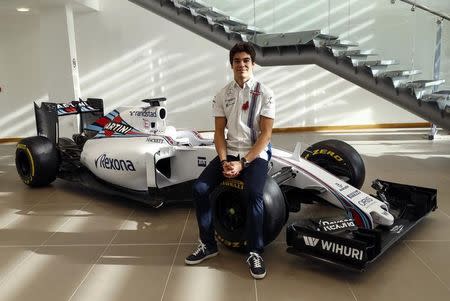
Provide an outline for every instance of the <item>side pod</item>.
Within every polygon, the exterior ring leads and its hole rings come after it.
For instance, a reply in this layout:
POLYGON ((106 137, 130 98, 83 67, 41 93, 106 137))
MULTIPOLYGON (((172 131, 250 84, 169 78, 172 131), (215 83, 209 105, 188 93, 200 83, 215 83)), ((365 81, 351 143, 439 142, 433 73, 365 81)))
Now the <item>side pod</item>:
POLYGON ((288 226, 287 235, 288 252, 297 255, 303 255, 350 269, 362 271, 409 231, 430 212, 437 208, 437 190, 433 189, 395 183, 375 179, 372 186, 376 191, 376 197, 387 204, 390 212, 396 219, 391 227, 379 226, 374 229, 358 229, 350 218, 344 216, 318 220, 308 219, 298 221, 288 226))

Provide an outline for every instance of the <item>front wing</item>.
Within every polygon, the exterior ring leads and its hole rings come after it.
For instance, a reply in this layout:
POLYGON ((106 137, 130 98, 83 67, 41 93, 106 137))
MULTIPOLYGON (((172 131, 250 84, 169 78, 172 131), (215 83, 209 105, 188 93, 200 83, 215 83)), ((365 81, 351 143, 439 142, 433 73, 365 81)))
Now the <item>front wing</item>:
POLYGON ((374 229, 368 229, 358 228, 351 218, 345 217, 300 220, 288 226, 287 235, 288 252, 297 255, 303 255, 348 268, 362 271, 366 269, 367 265, 373 262, 417 224, 426 215, 437 208, 437 190, 377 180, 371 185, 377 190, 377 198, 389 205, 389 210, 395 217, 394 223, 391 227, 379 226, 374 229))

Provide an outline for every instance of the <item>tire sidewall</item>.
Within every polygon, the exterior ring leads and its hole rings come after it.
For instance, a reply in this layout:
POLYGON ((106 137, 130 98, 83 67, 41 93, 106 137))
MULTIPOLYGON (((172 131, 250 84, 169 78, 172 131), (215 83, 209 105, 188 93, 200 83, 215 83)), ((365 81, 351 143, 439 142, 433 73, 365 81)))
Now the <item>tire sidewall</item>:
POLYGON ((351 146, 343 141, 331 139, 318 142, 309 147, 302 153, 301 157, 316 164, 331 173, 333 173, 319 163, 320 159, 325 157, 336 165, 341 166, 346 165, 351 174, 350 180, 347 182, 351 185, 359 189, 363 186, 365 178, 365 168, 364 163, 359 153, 351 146))
POLYGON ((24 183, 30 186, 35 187, 48 185, 56 179, 59 167, 59 156, 55 145, 50 140, 45 137, 39 136, 30 137, 20 140, 16 148, 16 168, 19 175, 24 183), (22 168, 26 165, 29 167, 28 170, 22 168))
MULTIPOLYGON (((235 179, 226 179, 210 194, 210 199, 212 203, 213 221, 216 232, 216 239, 226 246, 234 249, 245 250, 247 243, 246 236, 248 227, 251 227, 247 219, 248 201, 248 196, 243 181, 235 179), (219 204, 225 194, 233 194, 235 198, 239 199, 240 212, 245 214, 245 226, 239 231, 229 231, 222 222, 218 210, 223 209, 222 204, 219 204)), ((278 236, 287 220, 288 215, 287 206, 285 200, 284 195, 276 182, 268 175, 265 185, 263 195, 264 207, 263 232, 265 245, 269 244, 278 236)))

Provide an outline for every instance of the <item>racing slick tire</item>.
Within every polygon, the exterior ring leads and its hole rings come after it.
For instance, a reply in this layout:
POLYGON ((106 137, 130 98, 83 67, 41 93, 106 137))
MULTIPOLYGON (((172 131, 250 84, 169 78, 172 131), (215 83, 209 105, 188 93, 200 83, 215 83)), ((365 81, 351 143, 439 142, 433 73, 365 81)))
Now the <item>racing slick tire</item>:
POLYGON ((365 177, 365 168, 363 160, 357 151, 351 146, 343 141, 330 139, 318 142, 310 146, 300 155, 307 160, 312 162, 338 177, 345 179, 345 181, 356 188, 360 189, 363 185, 365 177))
MULTIPOLYGON (((212 193, 210 197, 212 202, 213 214, 213 218, 217 240, 229 248, 244 250, 246 243, 246 230, 248 226, 247 219, 247 199, 244 187, 244 182, 238 179, 225 179, 212 193)), ((266 245, 273 241, 281 231, 286 222, 288 217, 288 213, 284 196, 278 184, 268 175, 263 192, 264 208, 264 244, 266 245)))
POLYGON ((36 187, 45 186, 53 182, 56 178, 58 170, 59 158, 57 150, 54 144, 48 139, 42 136, 27 137, 19 141, 16 148, 15 160, 17 172, 24 183, 32 187, 36 187))

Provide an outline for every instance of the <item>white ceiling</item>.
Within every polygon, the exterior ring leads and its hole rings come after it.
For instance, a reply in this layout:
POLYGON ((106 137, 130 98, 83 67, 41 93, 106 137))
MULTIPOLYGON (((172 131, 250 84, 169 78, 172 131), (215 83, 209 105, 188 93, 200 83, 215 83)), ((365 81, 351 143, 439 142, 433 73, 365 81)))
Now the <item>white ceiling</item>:
POLYGON ((75 12, 87 12, 99 9, 99 0, 0 0, 0 15, 14 15, 18 14, 15 8, 22 7, 26 7, 31 9, 30 12, 24 14, 39 14, 42 10, 54 7, 60 7, 70 3, 72 5, 75 12))

